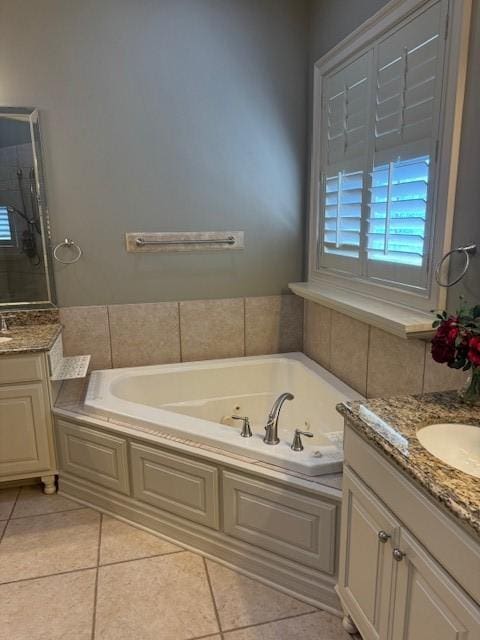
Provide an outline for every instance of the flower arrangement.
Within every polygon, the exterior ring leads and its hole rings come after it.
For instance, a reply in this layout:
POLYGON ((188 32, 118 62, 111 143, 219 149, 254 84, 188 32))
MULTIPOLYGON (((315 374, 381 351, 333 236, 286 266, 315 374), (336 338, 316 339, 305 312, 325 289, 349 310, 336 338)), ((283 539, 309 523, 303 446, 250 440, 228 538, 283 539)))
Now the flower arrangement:
POLYGON ((432 326, 437 329, 431 344, 431 353, 434 360, 439 363, 446 363, 450 368, 459 369, 471 372, 467 385, 460 393, 463 400, 472 404, 480 404, 480 304, 469 308, 462 305, 455 315, 448 315, 446 311, 437 314, 432 326))

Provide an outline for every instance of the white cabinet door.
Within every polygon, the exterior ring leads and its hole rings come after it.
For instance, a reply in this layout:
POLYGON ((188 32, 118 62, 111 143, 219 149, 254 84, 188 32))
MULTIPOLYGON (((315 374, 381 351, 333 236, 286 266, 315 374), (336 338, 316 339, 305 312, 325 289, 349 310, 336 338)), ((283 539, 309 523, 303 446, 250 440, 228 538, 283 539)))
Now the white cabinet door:
MULTIPOLYGON (((439 566, 433 559, 413 538, 408 532, 402 528, 398 548, 403 557, 397 553, 395 589, 395 596, 393 604, 393 631, 392 640, 425 640, 429 638, 436 640, 478 640, 480 636, 480 607, 473 602, 439 566)), ((472 567, 472 571, 477 571, 480 580, 480 567, 472 567)))
POLYGON ((364 640, 385 640, 388 636, 388 624, 392 576, 394 562, 392 554, 393 546, 399 534, 399 526, 397 522, 368 489, 346 466, 344 470, 341 538, 338 592, 346 608, 354 620, 364 640))
POLYGON ((0 477, 47 470, 52 467, 49 442, 50 416, 44 387, 41 382, 8 385, 0 388, 0 477))

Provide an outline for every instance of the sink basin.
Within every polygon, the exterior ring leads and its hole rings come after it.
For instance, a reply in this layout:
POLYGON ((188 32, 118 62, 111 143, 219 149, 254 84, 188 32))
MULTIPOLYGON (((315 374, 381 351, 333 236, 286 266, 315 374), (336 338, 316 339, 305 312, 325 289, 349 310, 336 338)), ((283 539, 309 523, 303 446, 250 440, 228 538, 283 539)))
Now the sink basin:
POLYGON ((419 441, 428 451, 445 463, 459 470, 476 477, 480 478, 480 426, 451 423, 443 423, 430 425, 420 428, 416 434, 419 441))
POLYGON ((10 337, 4 337, 0 336, 0 344, 11 341, 13 339, 10 337))

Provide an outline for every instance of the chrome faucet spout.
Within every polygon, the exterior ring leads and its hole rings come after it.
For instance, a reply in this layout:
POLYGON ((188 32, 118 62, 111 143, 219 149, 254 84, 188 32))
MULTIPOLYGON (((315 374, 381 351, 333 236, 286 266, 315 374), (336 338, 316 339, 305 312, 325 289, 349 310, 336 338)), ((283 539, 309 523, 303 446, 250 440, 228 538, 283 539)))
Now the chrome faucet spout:
POLYGON ((263 440, 266 444, 273 445, 279 444, 280 440, 278 437, 278 423, 280 411, 285 401, 294 399, 294 395, 287 392, 281 394, 275 401, 269 413, 265 429, 266 433, 263 440))

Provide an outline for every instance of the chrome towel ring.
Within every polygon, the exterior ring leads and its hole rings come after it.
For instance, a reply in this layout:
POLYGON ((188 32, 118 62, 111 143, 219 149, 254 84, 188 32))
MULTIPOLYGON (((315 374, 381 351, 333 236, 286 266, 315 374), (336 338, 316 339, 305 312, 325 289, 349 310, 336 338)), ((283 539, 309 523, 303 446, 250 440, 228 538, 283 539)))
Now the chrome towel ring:
POLYGON ((465 275, 469 269, 471 256, 475 254, 477 249, 477 245, 473 243, 473 244, 461 247, 458 247, 451 250, 444 255, 435 268, 435 280, 439 286, 447 288, 452 286, 460 281, 465 275), (459 276, 449 282, 442 282, 440 278, 440 272, 444 262, 454 253, 463 253, 465 260, 465 264, 459 276))
POLYGON ((64 241, 56 245, 53 251, 54 259, 63 264, 72 264, 78 262, 82 255, 82 249, 72 240, 68 238, 65 238, 64 241), (75 250, 76 254, 71 260, 67 260, 59 258, 58 255, 59 250, 64 247, 75 250))

